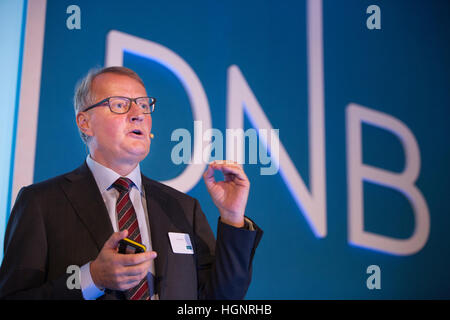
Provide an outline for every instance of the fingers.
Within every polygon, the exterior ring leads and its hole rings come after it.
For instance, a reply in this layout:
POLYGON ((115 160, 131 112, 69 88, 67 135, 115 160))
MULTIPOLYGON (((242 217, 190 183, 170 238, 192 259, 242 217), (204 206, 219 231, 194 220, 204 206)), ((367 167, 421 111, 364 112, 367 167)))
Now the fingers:
POLYGON ((128 230, 124 230, 120 232, 116 232, 111 235, 109 239, 105 242, 104 247, 109 249, 113 249, 117 248, 118 245, 120 240, 124 239, 128 234, 128 230))
POLYGON ((238 162, 231 160, 215 160, 210 163, 210 165, 215 165, 220 166, 225 165, 230 166, 234 166, 242 168, 242 164, 239 164, 238 162))
POLYGON ((121 284, 120 286, 122 290, 126 290, 135 286, 150 272, 151 262, 156 256, 156 252, 152 251, 138 254, 134 254, 126 255, 129 265, 125 265, 119 270, 121 270, 119 274, 117 274, 118 279, 121 279, 121 284), (134 264, 132 263, 137 262, 134 264))
POLYGON ((151 261, 157 257, 157 253, 154 251, 146 251, 146 252, 134 254, 118 254, 117 259, 117 263, 118 263, 124 266, 132 266, 141 264, 147 261, 151 261))
POLYGON ((226 160, 224 161, 215 161, 210 164, 205 174, 205 180, 208 179, 214 178, 213 173, 214 175, 214 170, 221 170, 224 175, 226 181, 230 180, 230 177, 234 179, 235 178, 240 179, 238 180, 249 181, 241 165, 233 161, 226 160))
POLYGON ((211 162, 208 166, 208 167, 206 171, 205 170, 204 177, 206 178, 210 178, 214 177, 214 170, 221 170, 224 174, 228 172, 231 172, 237 174, 239 173, 245 175, 243 170, 242 165, 241 165, 234 161, 226 160, 218 160, 211 162))
POLYGON ((212 166, 210 164, 205 172, 204 171, 203 177, 205 181, 205 183, 210 184, 215 182, 214 175, 214 170, 212 166))
POLYGON ((140 281, 146 277, 149 271, 150 270, 146 270, 141 273, 136 274, 138 275, 133 275, 121 274, 116 276, 116 278, 113 290, 118 290, 122 291, 127 290, 138 285, 140 281))
POLYGON ((135 265, 124 267, 123 271, 123 275, 132 277, 135 276, 139 277, 145 274, 147 274, 150 269, 151 265, 151 261, 149 260, 146 261, 141 263, 137 265, 135 265))
POLYGON ((152 260, 156 258, 157 254, 153 251, 148 251, 136 254, 118 254, 117 249, 119 241, 127 236, 129 232, 125 231, 113 233, 109 239, 105 243, 97 258, 90 264, 90 270, 93 281, 100 288, 108 288, 114 290, 124 290, 131 287, 134 282, 139 281, 146 276, 150 269, 152 260))
POLYGON ((158 255, 153 251, 146 252, 137 254, 116 254, 115 257, 116 268, 112 268, 113 276, 113 287, 117 288, 120 290, 126 290, 135 286, 150 272, 151 265, 151 261, 158 255))

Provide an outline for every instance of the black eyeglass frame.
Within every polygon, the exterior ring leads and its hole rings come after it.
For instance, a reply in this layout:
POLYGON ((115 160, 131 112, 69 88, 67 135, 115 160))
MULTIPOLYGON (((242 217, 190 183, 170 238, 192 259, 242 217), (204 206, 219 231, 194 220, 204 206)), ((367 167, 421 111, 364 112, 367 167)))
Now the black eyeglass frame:
POLYGON ((117 114, 126 114, 131 109, 131 105, 133 101, 137 106, 137 99, 147 98, 151 99, 149 106, 150 110, 149 112, 144 112, 144 114, 150 114, 154 112, 155 108, 156 98, 152 97, 144 96, 142 97, 132 98, 121 96, 112 96, 104 99, 95 104, 90 106, 83 110, 83 112, 87 111, 99 106, 108 106, 111 112, 117 114), (121 113, 113 111, 111 107, 109 101, 113 98, 120 98, 125 99, 129 101, 128 105, 128 109, 124 112, 121 113))

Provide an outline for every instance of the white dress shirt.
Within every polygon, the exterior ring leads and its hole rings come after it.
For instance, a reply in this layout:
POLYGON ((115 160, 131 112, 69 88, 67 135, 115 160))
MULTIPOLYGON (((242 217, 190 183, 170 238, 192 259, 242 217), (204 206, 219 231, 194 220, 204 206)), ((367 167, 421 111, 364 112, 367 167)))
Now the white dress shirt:
MULTIPOLYGON (((119 193, 112 185, 121 175, 95 161, 88 155, 86 161, 87 165, 91 171, 93 175, 107 209, 114 232, 119 232, 116 210, 116 204, 119 193)), ((130 191, 130 198, 136 213, 138 223, 142 240, 142 244, 145 245, 148 251, 152 250, 149 224, 148 219, 148 214, 146 204, 145 192, 142 186, 142 181, 139 163, 136 168, 130 173, 126 177, 134 183, 130 191)), ((92 279, 90 272, 90 262, 81 267, 81 288, 84 299, 88 300, 92 300, 97 298, 104 294, 104 291, 96 287, 92 279)), ((155 274, 153 262, 149 271, 155 274)))

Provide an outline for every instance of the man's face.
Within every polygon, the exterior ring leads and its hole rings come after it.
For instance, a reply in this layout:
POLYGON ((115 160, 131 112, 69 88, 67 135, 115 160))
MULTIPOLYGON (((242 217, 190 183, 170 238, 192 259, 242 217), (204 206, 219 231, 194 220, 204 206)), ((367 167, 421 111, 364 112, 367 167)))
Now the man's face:
MULTIPOLYGON (((150 145, 151 141, 149 136, 151 131, 152 123, 152 119, 150 114, 143 114, 141 109, 133 102, 128 113, 122 114, 112 113, 108 106, 100 106, 87 111, 88 115, 91 139, 89 143, 89 147, 92 155, 96 161, 110 166, 131 165, 136 164, 143 160, 149 152, 150 145), (142 134, 137 134, 132 131, 137 129, 142 134)), ((145 88, 136 80, 127 76, 110 73, 104 73, 96 77, 92 84, 92 90, 96 102, 112 96, 122 96, 132 98, 142 97, 147 96, 145 88)))

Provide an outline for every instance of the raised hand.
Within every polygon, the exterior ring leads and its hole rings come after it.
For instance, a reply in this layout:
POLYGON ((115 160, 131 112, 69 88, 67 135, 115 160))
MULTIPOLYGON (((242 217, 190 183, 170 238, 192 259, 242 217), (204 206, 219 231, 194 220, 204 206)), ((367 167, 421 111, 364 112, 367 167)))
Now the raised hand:
POLYGON ((220 213, 222 222, 238 227, 244 226, 244 216, 250 188, 250 183, 245 173, 240 165, 232 161, 215 161, 210 163, 203 176, 207 189, 220 213), (224 176, 224 181, 215 181, 214 174, 214 170, 220 170, 224 176))

